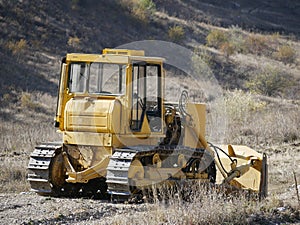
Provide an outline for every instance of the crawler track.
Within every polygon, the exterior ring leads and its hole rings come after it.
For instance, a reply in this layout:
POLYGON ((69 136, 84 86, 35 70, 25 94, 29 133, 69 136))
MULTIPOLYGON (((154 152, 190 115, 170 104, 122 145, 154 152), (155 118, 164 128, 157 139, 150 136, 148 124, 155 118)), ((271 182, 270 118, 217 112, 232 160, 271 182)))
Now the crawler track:
POLYGON ((37 146, 31 154, 28 166, 28 180, 30 183, 31 187, 31 191, 33 191, 41 195, 49 195, 53 194, 53 186, 50 182, 50 166, 51 162, 55 156, 56 152, 60 150, 62 148, 62 144, 50 143, 47 143, 37 146))
POLYGON ((87 183, 79 183, 73 184, 65 182, 66 176, 66 170, 63 164, 62 159, 61 152, 63 145, 54 143, 49 143, 45 144, 42 144, 36 147, 32 154, 31 153, 28 168, 28 180, 31 186, 31 190, 41 195, 59 197, 88 197, 106 199, 108 198, 107 193, 107 187, 105 178, 99 178, 91 180, 87 183))
POLYGON ((48 143, 37 146, 31 155, 28 167, 28 180, 31 186, 31 190, 41 195, 78 197, 81 196, 99 196, 107 198, 107 191, 115 201, 127 201, 141 191, 141 187, 147 189, 153 184, 161 184, 172 181, 186 180, 193 180, 202 179, 208 182, 214 182, 216 174, 213 157, 203 149, 194 149, 183 146, 138 146, 121 149, 116 149, 109 162, 106 179, 102 178, 90 180, 87 184, 71 184, 66 182, 66 171, 61 160, 62 144, 48 143), (131 165, 138 161, 144 177, 138 182, 142 182, 137 186, 136 180, 129 176, 131 165), (179 156, 186 158, 185 166, 177 165, 179 156), (159 155, 160 159, 160 167, 153 162, 154 155, 159 155), (150 175, 152 173, 157 174, 156 178, 150 175), (204 173, 205 177, 198 177, 204 173))
MULTIPOLYGON (((160 170, 177 167, 176 163, 179 155, 183 155, 187 159, 187 165, 183 168, 178 167, 178 171, 182 171, 187 177, 186 179, 190 179, 191 174, 196 171, 192 171, 192 167, 198 159, 197 171, 201 172, 205 171, 208 175, 206 181, 214 182, 216 174, 213 158, 203 149, 194 149, 182 146, 162 146, 156 147, 152 146, 139 146, 123 149, 116 149, 115 152, 111 158, 107 170, 107 175, 108 193, 111 194, 113 200, 118 201, 126 200, 132 197, 138 189, 133 181, 128 176, 130 167, 133 161, 137 159, 141 162, 146 172, 147 168, 153 167, 152 160, 154 154, 158 154, 163 159, 161 168, 157 169, 158 173, 160 170)), ((172 180, 179 180, 175 177, 171 173, 167 180, 161 180, 160 183, 172 180)), ((149 180, 149 183, 157 183, 157 180, 149 180)), ((198 178, 193 176, 192 180, 198 178)))

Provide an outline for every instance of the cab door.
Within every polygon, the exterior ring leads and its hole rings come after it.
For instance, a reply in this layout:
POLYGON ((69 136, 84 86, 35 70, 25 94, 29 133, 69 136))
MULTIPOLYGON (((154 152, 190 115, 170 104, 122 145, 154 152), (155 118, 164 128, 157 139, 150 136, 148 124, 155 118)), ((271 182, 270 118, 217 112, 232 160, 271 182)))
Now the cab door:
POLYGON ((162 96, 161 73, 161 65, 157 64, 151 64, 144 62, 133 63, 132 72, 132 80, 131 107, 131 112, 130 129, 134 132, 138 132, 142 134, 153 133, 162 133, 162 101, 161 94, 162 96))
POLYGON ((146 109, 146 64, 144 63, 135 63, 134 65, 133 63, 132 80, 132 93, 131 97, 132 101, 131 116, 131 120, 130 129, 135 132, 137 132, 141 131, 145 115, 146 109))

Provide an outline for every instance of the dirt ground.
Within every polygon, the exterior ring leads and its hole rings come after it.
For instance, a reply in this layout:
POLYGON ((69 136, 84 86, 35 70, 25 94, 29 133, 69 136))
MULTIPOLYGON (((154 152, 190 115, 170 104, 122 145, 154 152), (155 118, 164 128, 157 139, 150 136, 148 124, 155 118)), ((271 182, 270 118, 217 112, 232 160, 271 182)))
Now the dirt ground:
MULTIPOLYGON (((135 218, 139 218, 138 213, 145 219, 147 214, 160 205, 146 203, 142 204, 116 204, 108 201, 79 198, 69 199, 71 198, 63 198, 43 197, 31 192, 26 191, 19 193, 0 193, 0 223, 3 224, 111 224, 115 217, 130 217, 135 214, 135 218)), ((269 192, 268 201, 273 202, 277 202, 274 209, 270 205, 270 211, 273 211, 267 215, 272 219, 265 218, 261 221, 265 224, 300 224, 300 216, 298 203, 293 172, 294 170, 298 179, 298 189, 300 189, 300 181, 299 176, 300 168, 300 143, 292 143, 266 149, 269 157, 269 192)), ((139 224, 138 220, 133 219, 133 224, 139 224)), ((255 224, 261 224, 260 222, 255 224)))
POLYGON ((93 222, 101 223, 105 224, 106 217, 112 217, 115 215, 124 213, 137 209, 142 210, 146 207, 142 205, 114 204, 103 200, 79 199, 53 198, 39 196, 31 192, 23 192, 19 194, 0 194, 0 218, 1 224, 90 224, 93 222))

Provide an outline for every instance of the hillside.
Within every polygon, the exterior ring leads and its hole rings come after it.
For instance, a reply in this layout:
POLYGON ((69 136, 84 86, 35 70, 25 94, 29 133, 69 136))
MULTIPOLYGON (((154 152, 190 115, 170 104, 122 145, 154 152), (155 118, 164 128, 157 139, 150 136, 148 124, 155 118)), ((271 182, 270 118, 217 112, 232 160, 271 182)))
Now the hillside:
POLYGON ((50 224, 54 223, 95 224, 225 224, 299 224, 300 218, 295 181, 298 177, 298 190, 300 178, 300 2, 292 0, 237 0, 233 1, 211 0, 82 0, 60 1, 32 0, 0 0, 0 164, 0 221, 4 224, 50 224), (194 200, 187 204, 178 199, 171 199, 169 203, 156 199, 154 204, 128 205, 113 204, 98 200, 76 199, 62 199, 39 197, 29 191, 26 168, 30 154, 37 143, 62 140, 53 125, 61 58, 70 52, 101 53, 103 48, 112 48, 135 42, 131 48, 140 49, 144 40, 149 40, 153 43, 164 43, 164 48, 158 45, 145 53, 162 57, 165 52, 173 56, 180 56, 176 66, 166 65, 166 100, 177 101, 181 91, 185 89, 189 91, 192 100, 207 102, 207 139, 214 143, 221 142, 242 145, 246 145, 268 155, 269 163, 269 197, 263 202, 250 200, 247 195, 224 199, 218 194, 195 196, 194 200), (221 88, 221 95, 216 97, 217 90, 208 83, 202 83, 202 78, 213 79, 221 88), (180 69, 186 65, 196 74, 196 78, 180 69), (194 55, 190 58, 181 57, 181 49, 194 55))
POLYGON ((247 30, 270 33, 271 32, 279 32, 285 34, 292 34, 299 37, 300 29, 299 23, 297 22, 300 15, 300 3, 292 0, 282 1, 266 1, 254 0, 250 2, 241 0, 237 1, 204 0, 200 1, 193 0, 173 1, 166 1, 162 0, 160 1, 155 1, 158 7, 167 13, 181 19, 202 22, 223 27, 228 27, 235 25, 247 30))
MULTIPOLYGON (((42 1, 13 1, 3 0, 0 4, 0 24, 2 28, 0 32, 1 66, 1 78, 0 89, 2 94, 12 87, 25 91, 45 91, 54 95, 59 67, 58 60, 68 52, 81 52, 94 53, 99 52, 106 47, 115 47, 132 41, 152 39, 156 40, 175 41, 167 34, 171 26, 178 25, 184 28, 184 37, 180 38, 180 44, 190 48, 206 43, 206 37, 209 31, 216 26, 229 27, 233 25, 249 31, 271 34, 277 32, 284 35, 290 35, 297 40, 300 34, 299 15, 299 4, 292 1, 252 1, 251 5, 245 1, 232 2, 228 4, 223 1, 153 1, 156 5, 155 12, 148 16, 143 15, 148 11, 139 11, 130 0, 114 1, 72 1, 65 3, 42 1), (24 43, 19 43, 22 39, 24 43)), ((234 72, 229 68, 228 74, 234 72)))

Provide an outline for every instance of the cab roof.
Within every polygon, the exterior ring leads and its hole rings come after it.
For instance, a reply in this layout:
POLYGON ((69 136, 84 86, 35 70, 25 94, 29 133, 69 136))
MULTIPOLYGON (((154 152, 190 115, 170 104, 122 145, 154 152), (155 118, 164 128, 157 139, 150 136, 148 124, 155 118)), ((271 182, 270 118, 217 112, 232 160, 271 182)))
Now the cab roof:
POLYGON ((66 59, 67 62, 99 62, 108 63, 127 64, 136 61, 142 61, 150 63, 159 63, 159 64, 163 63, 164 59, 165 58, 157 57, 146 57, 144 51, 142 50, 117 49, 104 49, 102 54, 89 54, 75 53, 71 53, 67 54, 66 59))

